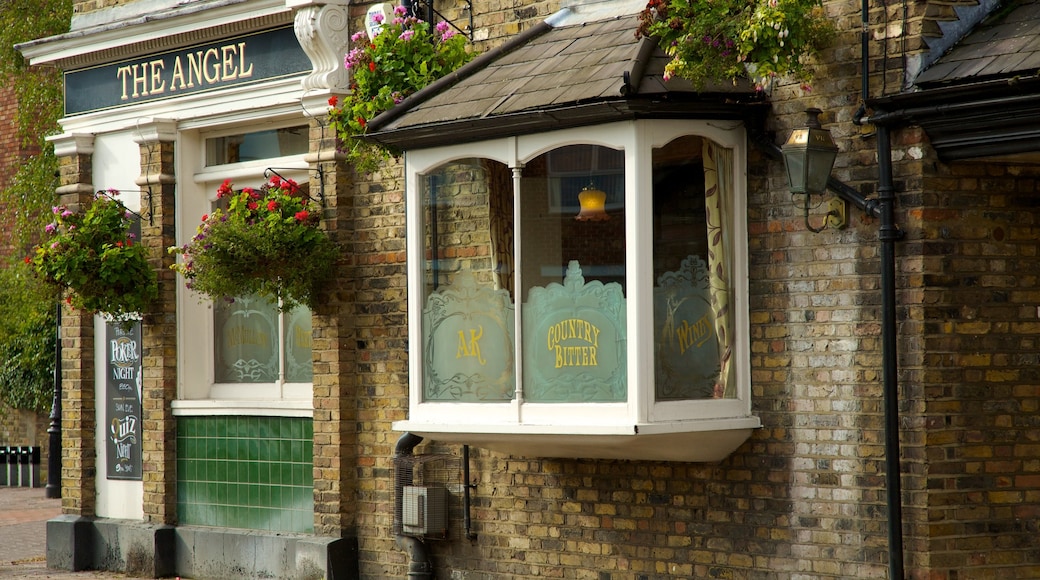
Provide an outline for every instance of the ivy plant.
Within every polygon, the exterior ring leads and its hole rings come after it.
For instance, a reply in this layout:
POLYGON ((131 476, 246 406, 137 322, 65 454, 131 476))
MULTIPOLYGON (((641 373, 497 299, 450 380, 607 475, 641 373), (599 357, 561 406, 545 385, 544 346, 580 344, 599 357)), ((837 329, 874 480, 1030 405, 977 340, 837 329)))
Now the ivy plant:
POLYGON ((62 88, 60 71, 50 68, 28 66, 23 57, 15 48, 16 44, 67 32, 72 18, 72 0, 4 0, 0 5, 0 71, 17 98, 17 132, 24 151, 30 152, 0 191, 0 206, 6 219, 3 226, 9 233, 8 244, 11 249, 0 257, 0 360, 6 361, 0 370, 0 401, 9 407, 43 413, 49 410, 53 394, 56 292, 32 274, 24 259, 51 218, 50 208, 54 205, 57 181, 58 161, 44 138, 58 131, 58 120, 62 113, 62 88))

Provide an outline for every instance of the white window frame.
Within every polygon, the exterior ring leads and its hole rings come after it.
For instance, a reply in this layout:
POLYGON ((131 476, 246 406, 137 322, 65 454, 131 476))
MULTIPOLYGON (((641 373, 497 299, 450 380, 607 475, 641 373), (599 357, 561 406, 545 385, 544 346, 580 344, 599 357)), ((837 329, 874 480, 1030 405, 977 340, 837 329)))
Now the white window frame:
MULTIPOLYGON (((177 289, 179 354, 178 361, 178 400, 173 403, 175 414, 241 414, 312 417, 313 383, 288 383, 280 380, 273 383, 214 383, 214 322, 212 301, 187 289, 179 276, 177 289)), ((231 179, 236 187, 258 187, 265 182, 264 171, 274 167, 281 176, 305 183, 309 178, 309 166, 305 158, 307 153, 215 166, 206 167, 206 139, 307 124, 306 119, 295 116, 279 118, 260 124, 240 124, 181 131, 178 136, 177 150, 182 152, 178 174, 192 176, 178 182, 177 235, 178 244, 184 244, 194 236, 202 215, 210 212, 216 197, 216 189, 226 179, 231 179)), ((283 337, 279 336, 280 349, 284 349, 283 337)), ((280 375, 285 360, 280 356, 280 375)))
MULTIPOLYGON (((639 120, 405 152, 408 253, 409 365, 409 419, 394 424, 396 430, 415 432, 438 439, 486 445, 514 452, 554 455, 552 446, 559 446, 559 435, 584 436, 591 444, 581 452, 590 457, 615 457, 594 447, 612 446, 611 436, 738 431, 740 443, 762 423, 751 414, 750 341, 747 268, 746 171, 746 137, 743 125, 738 121, 639 120), (522 403, 522 303, 515 309, 516 386, 520 395, 506 403, 423 402, 422 314, 425 297, 422 272, 424 251, 421 215, 420 176, 452 160, 472 157, 493 159, 515 169, 548 150, 575 144, 600 145, 625 151, 626 259, 627 372, 628 400, 620 403, 522 403), (734 215, 730 224, 735 242, 732 259, 733 317, 735 398, 655 402, 654 395, 653 260, 639 259, 653 250, 652 202, 646 193, 652 190, 652 150, 684 135, 700 135, 734 151, 734 215)), ((522 247, 520 227, 514 230, 514 247, 522 247)), ((519 266, 515 272, 517 288, 522 287, 519 266)), ((519 204, 515 204, 514 221, 519 223, 519 204)), ((514 170, 514 189, 519 178, 514 170)))

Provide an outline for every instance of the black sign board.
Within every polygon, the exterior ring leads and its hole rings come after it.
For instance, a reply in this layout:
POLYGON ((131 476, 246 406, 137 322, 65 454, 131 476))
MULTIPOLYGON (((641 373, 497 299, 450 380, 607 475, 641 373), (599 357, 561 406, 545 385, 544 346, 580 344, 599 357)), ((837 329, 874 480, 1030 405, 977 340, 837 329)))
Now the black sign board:
POLYGON ((106 326, 106 406, 107 425, 105 434, 107 457, 107 478, 112 479, 142 480, 141 438, 142 386, 142 360, 141 327, 140 321, 133 321, 129 328, 118 322, 109 322, 106 326))
POLYGON ((311 64, 290 26, 226 39, 220 41, 72 71, 65 72, 65 115, 69 116, 139 103, 172 98, 189 94, 266 81, 311 71, 311 64))

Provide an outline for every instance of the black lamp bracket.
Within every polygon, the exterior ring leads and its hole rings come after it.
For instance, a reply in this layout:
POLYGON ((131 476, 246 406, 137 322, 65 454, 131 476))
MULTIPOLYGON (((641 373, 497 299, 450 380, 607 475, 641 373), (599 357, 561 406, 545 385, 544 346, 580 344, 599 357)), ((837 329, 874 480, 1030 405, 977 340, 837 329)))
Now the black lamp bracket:
MULTIPOLYGON (((148 205, 148 221, 149 225, 154 225, 152 214, 153 193, 150 185, 147 190, 119 190, 113 189, 101 190, 97 190, 95 196, 98 197, 104 197, 117 202, 122 203, 122 201, 116 198, 112 194, 131 193, 146 194, 148 205)), ((127 208, 125 210, 143 221, 144 217, 139 213, 127 208)))
POLYGON ((420 17, 431 24, 435 22, 437 18, 445 22, 458 32, 466 36, 470 42, 474 42, 474 28, 473 5, 472 0, 464 0, 465 8, 462 9, 468 16, 469 21, 465 30, 454 22, 450 21, 433 7, 434 0, 403 0, 402 5, 407 11, 409 15, 420 17), (419 16, 417 8, 422 6, 422 12, 425 16, 419 16))
MULTIPOLYGON (((325 170, 323 164, 319 163, 315 169, 307 169, 308 172, 317 174, 319 181, 318 200, 323 210, 326 206, 325 185, 325 170)), ((276 176, 283 180, 287 179, 279 173, 278 170, 289 171, 298 171, 301 169, 293 168, 273 168, 269 167, 264 170, 264 178, 269 180, 272 176, 276 176)), ((312 201, 314 198, 308 193, 305 198, 312 201)))

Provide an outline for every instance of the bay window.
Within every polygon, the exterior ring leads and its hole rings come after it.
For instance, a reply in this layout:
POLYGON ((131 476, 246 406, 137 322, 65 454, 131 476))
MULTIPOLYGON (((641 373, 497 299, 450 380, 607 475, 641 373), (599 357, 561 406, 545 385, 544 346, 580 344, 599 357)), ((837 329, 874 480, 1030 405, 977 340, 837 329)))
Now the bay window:
POLYGON ((466 443, 524 455, 692 460, 719 460, 740 445, 760 423, 750 412, 747 315, 744 136, 741 124, 646 120, 411 151, 406 154, 409 243, 410 381, 410 417, 395 427, 439 440, 466 443))

